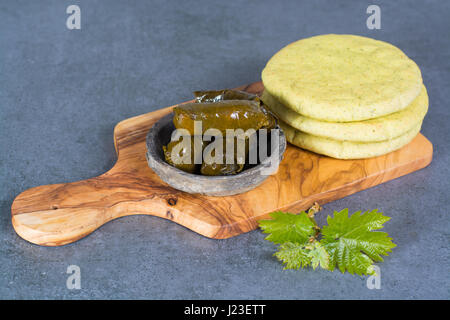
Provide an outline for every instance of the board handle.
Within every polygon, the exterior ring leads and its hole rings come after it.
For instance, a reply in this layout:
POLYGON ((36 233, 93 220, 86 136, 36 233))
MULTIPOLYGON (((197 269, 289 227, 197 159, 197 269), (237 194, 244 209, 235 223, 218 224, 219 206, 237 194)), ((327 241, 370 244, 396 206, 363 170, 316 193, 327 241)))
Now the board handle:
POLYGON ((152 202, 152 211, 162 209, 164 199, 155 199, 155 194, 151 194, 148 187, 149 179, 141 179, 129 176, 123 177, 119 174, 106 173, 101 176, 76 182, 41 186, 28 189, 17 196, 12 205, 11 210, 13 227, 19 236, 32 243, 47 246, 57 246, 73 242, 89 234, 102 225, 116 218, 133 214, 150 214, 148 202, 152 202), (160 201, 162 206, 157 206, 160 201))

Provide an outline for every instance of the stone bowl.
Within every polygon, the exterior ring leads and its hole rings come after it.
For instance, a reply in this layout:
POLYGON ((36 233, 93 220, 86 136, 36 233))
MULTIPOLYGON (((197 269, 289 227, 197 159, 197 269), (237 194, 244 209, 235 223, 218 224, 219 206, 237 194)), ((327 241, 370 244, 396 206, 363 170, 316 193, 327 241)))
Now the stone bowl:
POLYGON ((158 120, 148 132, 146 140, 146 145, 147 149, 146 156, 149 166, 162 180, 175 189, 190 193, 212 196, 228 196, 243 193, 256 187, 270 176, 267 172, 272 160, 277 164, 272 173, 275 173, 279 163, 282 159, 286 146, 286 138, 281 128, 277 127, 280 131, 279 138, 279 146, 278 150, 272 150, 271 155, 260 163, 244 170, 237 174, 224 176, 207 176, 196 174, 188 173, 174 167, 166 162, 164 156, 162 147, 170 141, 172 132, 176 129, 173 124, 173 112, 158 120))

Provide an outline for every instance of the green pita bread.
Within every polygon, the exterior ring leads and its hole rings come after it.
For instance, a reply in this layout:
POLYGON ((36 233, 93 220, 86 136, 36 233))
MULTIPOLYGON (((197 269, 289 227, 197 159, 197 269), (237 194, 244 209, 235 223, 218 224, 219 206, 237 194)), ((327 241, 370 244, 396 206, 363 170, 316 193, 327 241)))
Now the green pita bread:
POLYGON ((325 121, 341 122, 366 120, 390 114, 405 109, 419 94, 422 87, 422 77, 418 66, 399 49, 391 44, 361 36, 328 34, 304 39, 290 44, 282 49, 271 58, 262 72, 262 79, 264 86, 268 92, 285 106, 304 116, 325 121))
POLYGON ((306 133, 317 136, 339 140, 366 142, 382 141, 392 139, 406 133, 423 120, 428 109, 428 97, 426 88, 422 85, 422 90, 418 97, 405 109, 389 115, 363 121, 347 122, 327 122, 303 116, 284 106, 275 98, 266 91, 263 92, 261 99, 278 118, 294 128, 306 133))
POLYGON ((301 148, 332 157, 340 159, 357 159, 374 157, 388 153, 398 149, 409 143, 419 132, 422 124, 421 122, 404 134, 393 139, 383 141, 368 143, 335 140, 311 135, 297 130, 282 121, 278 121, 280 126, 284 132, 288 142, 301 148))

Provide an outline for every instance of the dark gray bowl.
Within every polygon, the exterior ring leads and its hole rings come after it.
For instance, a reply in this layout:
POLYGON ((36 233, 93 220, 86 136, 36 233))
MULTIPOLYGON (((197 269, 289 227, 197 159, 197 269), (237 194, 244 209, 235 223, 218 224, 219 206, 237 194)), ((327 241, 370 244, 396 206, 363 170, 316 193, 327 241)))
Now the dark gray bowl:
POLYGON ((190 193, 207 195, 212 196, 227 196, 246 192, 260 185, 268 176, 267 171, 272 161, 278 161, 277 166, 282 159, 286 146, 286 140, 283 131, 278 127, 280 131, 279 138, 279 146, 278 150, 272 150, 272 154, 259 164, 244 170, 236 175, 220 176, 206 176, 188 173, 178 169, 170 165, 165 161, 162 147, 170 141, 171 135, 175 128, 173 124, 173 114, 171 113, 157 121, 147 134, 146 144, 147 148, 146 157, 150 168, 165 182, 176 189, 190 193))

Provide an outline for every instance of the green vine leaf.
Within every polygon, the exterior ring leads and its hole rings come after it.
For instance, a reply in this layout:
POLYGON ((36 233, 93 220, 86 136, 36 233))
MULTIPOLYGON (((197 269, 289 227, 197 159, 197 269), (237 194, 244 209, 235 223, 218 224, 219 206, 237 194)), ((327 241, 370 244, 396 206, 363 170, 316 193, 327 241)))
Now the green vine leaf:
POLYGON ((316 241, 312 243, 299 243, 287 242, 281 245, 280 246, 278 251, 274 255, 281 261, 285 264, 285 269, 298 269, 306 267, 310 265, 315 269, 320 265, 323 269, 328 269, 329 259, 329 255, 323 246, 318 242, 316 241))
POLYGON ((314 242, 313 246, 311 247, 309 252, 308 255, 311 259, 311 263, 314 270, 320 265, 322 269, 329 269, 329 255, 325 248, 324 248, 320 242, 314 242))
POLYGON ((367 211, 362 214, 360 210, 349 217, 347 208, 339 212, 335 211, 333 217, 327 217, 328 226, 324 226, 322 230, 323 240, 322 238, 321 243, 329 254, 329 268, 332 272, 337 266, 342 273, 346 271, 360 275, 373 273, 373 268, 372 266, 374 261, 383 261, 381 255, 387 255, 395 245, 386 232, 371 232, 382 228, 384 223, 391 219, 376 210, 367 211))
POLYGON ((303 211, 297 215, 289 213, 278 212, 270 213, 272 220, 263 220, 259 221, 259 225, 263 232, 269 234, 265 239, 276 244, 282 244, 287 242, 300 243, 302 244, 308 242, 310 238, 316 236, 316 230, 314 222, 309 218, 307 214, 303 211))
POLYGON ((278 251, 274 254, 278 259, 278 260, 282 261, 285 265, 284 269, 298 269, 306 267, 311 263, 312 258, 309 254, 310 249, 307 249, 305 243, 303 244, 295 243, 291 242, 287 242, 279 246, 278 251))

